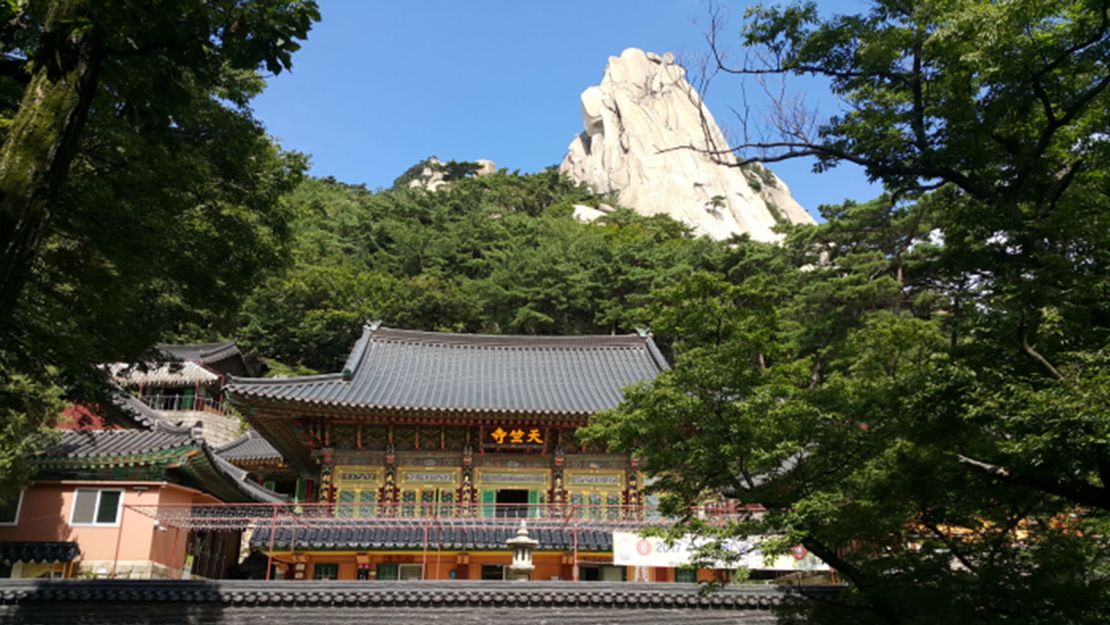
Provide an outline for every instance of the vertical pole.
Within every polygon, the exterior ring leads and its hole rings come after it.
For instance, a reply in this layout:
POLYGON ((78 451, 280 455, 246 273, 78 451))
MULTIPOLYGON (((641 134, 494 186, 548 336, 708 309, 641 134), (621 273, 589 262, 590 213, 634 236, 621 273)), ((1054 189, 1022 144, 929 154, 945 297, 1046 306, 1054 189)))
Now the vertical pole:
POLYGON ((437 521, 437 543, 436 566, 436 579, 438 579, 438 575, 441 569, 442 555, 442 526, 437 521))
MULTIPOLYGON (((177 553, 177 543, 180 537, 180 528, 175 525, 174 530, 171 552, 171 558, 170 560, 175 566, 177 561, 176 557, 177 553)), ((184 572, 184 567, 183 564, 178 575, 178 579, 182 579, 184 572)), ((182 555, 183 559, 182 562, 184 562, 184 552, 182 555)), ((183 552, 184 550, 184 542, 183 544, 183 552)))
MULTIPOLYGON (((126 504, 121 507, 121 517, 118 529, 114 559, 110 577, 115 578, 118 564, 119 556, 125 521, 127 517, 127 511, 129 506, 126 504)), ((126 499, 126 492, 125 490, 122 496, 126 499)))
POLYGON ((271 577, 273 557, 273 550, 275 538, 276 528, 277 504, 272 504, 272 516, 270 529, 269 544, 266 575, 266 581, 270 581, 271 577))
POLYGON ((427 571, 428 545, 428 517, 424 515, 423 522, 424 539, 423 544, 422 569, 422 580, 426 579, 427 571))
POLYGON ((577 510, 576 510, 573 518, 574 524, 572 528, 573 542, 573 557, 572 574, 573 581, 578 582, 579 580, 578 551, 578 517, 577 510))

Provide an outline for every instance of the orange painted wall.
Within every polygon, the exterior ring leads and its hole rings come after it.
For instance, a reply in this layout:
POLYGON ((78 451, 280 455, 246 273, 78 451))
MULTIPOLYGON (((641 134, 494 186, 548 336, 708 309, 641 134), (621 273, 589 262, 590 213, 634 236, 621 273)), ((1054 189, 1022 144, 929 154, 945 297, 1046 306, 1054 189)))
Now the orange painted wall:
MULTIPOLYGON (((427 556, 425 578, 431 580, 449 580, 451 571, 455 570, 460 579, 480 579, 482 564, 508 565, 512 560, 509 554, 491 554, 469 555, 468 575, 460 574, 462 566, 458 564, 458 556, 455 552, 443 553, 429 552, 427 556)), ((339 565, 339 579, 352 580, 357 578, 357 565, 356 556, 349 554, 314 554, 306 556, 305 574, 304 579, 313 579, 316 563, 334 563, 339 565)), ((541 580, 549 580, 554 576, 560 576, 562 554, 541 554, 534 556, 535 571, 532 579, 541 580)), ((366 556, 371 570, 375 570, 379 563, 418 564, 426 563, 422 551, 408 554, 370 554, 366 556)), ((278 560, 286 559, 279 555, 278 560)))
POLYGON ((35 482, 25 490, 17 526, 0 526, 0 541, 74 541, 79 544, 82 561, 115 560, 118 541, 120 561, 152 561, 174 568, 180 568, 184 560, 185 532, 169 529, 164 532, 156 530, 154 519, 126 506, 151 506, 168 503, 215 502, 210 496, 172 484, 149 482, 35 482), (124 507, 120 525, 105 527, 74 527, 69 524, 75 490, 79 488, 119 488, 124 490, 124 507))

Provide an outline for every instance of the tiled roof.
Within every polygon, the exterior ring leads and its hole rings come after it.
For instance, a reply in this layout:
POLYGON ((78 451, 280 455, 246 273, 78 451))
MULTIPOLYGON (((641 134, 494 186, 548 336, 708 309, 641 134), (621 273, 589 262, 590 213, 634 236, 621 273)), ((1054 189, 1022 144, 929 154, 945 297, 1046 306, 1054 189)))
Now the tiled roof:
POLYGON ((212 453, 210 449, 205 449, 212 463, 223 477, 231 481, 239 491, 255 502, 274 503, 283 503, 289 500, 287 496, 271 491, 251 480, 248 472, 237 467, 226 460, 212 453))
POLYGON ((45 541, 41 542, 0 542, 0 562, 53 563, 62 563, 71 561, 79 556, 80 550, 77 542, 64 542, 45 541))
POLYGON ((234 342, 218 342, 216 343, 182 344, 158 344, 156 349, 176 359, 207 364, 221 361, 231 357, 240 356, 241 352, 234 342))
POLYGON ((156 422, 167 420, 162 415, 122 389, 114 388, 111 392, 111 406, 103 406, 97 403, 84 404, 80 403, 72 404, 63 410, 63 418, 56 423, 59 428, 80 430, 101 429, 115 425, 129 427, 152 428, 156 422))
MULTIPOLYGON (((358 526, 319 528, 277 528, 274 537, 274 549, 355 550, 379 549, 402 550, 422 550, 425 546, 425 528, 429 528, 428 549, 473 550, 507 550, 506 541, 515 535, 515 526, 479 527, 459 521, 443 520, 430 527, 422 521, 409 523, 395 519, 364 519, 356 522, 358 526)), ((538 551, 564 551, 574 549, 575 537, 571 529, 529 528, 530 537, 539 541, 538 551)), ((577 532, 577 546, 579 551, 594 552, 612 552, 612 532, 595 529, 579 528, 577 532)), ((268 549, 270 542, 270 528, 260 528, 251 533, 250 544, 255 549, 268 549)))
POLYGON ((113 404, 126 416, 131 418, 137 426, 148 428, 153 428, 156 423, 166 421, 162 415, 145 404, 140 400, 126 391, 118 390, 113 395, 113 404))
POLYGON ((256 398, 321 405, 388 410, 562 414, 590 414, 616 406, 621 400, 623 387, 651 380, 669 367, 648 333, 618 336, 493 336, 394 330, 370 324, 357 341, 341 373, 290 378, 232 378, 228 389, 233 399, 244 403, 256 398))
POLYGON ((278 462, 282 460, 281 454, 264 438, 255 431, 250 429, 245 435, 238 439, 215 449, 217 455, 231 462, 278 462))
POLYGON ((520 582, 459 580, 404 583, 385 581, 273 581, 223 580, 163 581, 145 580, 0 580, 0 621, 13 624, 70 625, 78 614, 82 623, 150 622, 152 615, 161 615, 162 621, 232 625, 266 623, 273 625, 301 625, 306 622, 346 625, 381 622, 399 625, 466 624, 470 625, 543 622, 570 625, 665 623, 672 625, 772 625, 778 622, 775 609, 812 597, 828 602, 834 600, 840 590, 834 587, 731 586, 703 594, 695 584, 543 581, 520 582))
POLYGON ((165 451, 190 446, 196 444, 190 427, 172 424, 164 420, 157 420, 150 429, 129 429, 84 431, 70 430, 63 431, 57 444, 46 452, 46 456, 73 458, 112 457, 165 451))
POLYGON ((105 465, 133 466, 146 465, 157 467, 166 462, 165 454, 174 459, 172 466, 164 469, 173 473, 186 482, 227 501, 248 501, 274 503, 289 501, 285 496, 268 490, 250 480, 247 472, 216 455, 203 439, 201 430, 158 419, 150 429, 85 430, 63 430, 56 444, 35 459, 43 467, 53 467, 55 471, 71 471, 63 467, 72 467, 84 461, 105 465))
POLYGON ((127 386, 150 385, 173 386, 189 386, 199 383, 207 383, 219 380, 219 375, 192 361, 185 361, 151 365, 137 366, 124 363, 116 363, 109 365, 109 371, 118 383, 127 386))

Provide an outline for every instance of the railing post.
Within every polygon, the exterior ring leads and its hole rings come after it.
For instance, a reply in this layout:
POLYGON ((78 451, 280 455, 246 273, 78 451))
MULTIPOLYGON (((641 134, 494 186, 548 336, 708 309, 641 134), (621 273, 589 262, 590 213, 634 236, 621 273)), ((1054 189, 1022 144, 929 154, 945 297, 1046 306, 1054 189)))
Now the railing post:
POLYGON ((270 530, 268 558, 267 560, 266 581, 270 581, 272 572, 273 552, 276 531, 277 503, 272 504, 272 513, 270 530))
POLYGON ((572 526, 573 546, 572 578, 574 582, 579 582, 578 549, 578 514, 573 515, 574 525, 572 526))
MULTIPOLYGON (((121 543, 123 535, 124 525, 126 519, 129 506, 125 503, 121 508, 121 516, 118 528, 117 538, 111 574, 111 578, 115 579, 117 570, 121 543)), ((126 498, 126 490, 121 497, 126 498)))
POLYGON ((423 523, 423 531, 424 537, 423 544, 422 573, 421 578, 423 582, 427 577, 427 567, 428 545, 428 518, 425 514, 422 519, 423 523))

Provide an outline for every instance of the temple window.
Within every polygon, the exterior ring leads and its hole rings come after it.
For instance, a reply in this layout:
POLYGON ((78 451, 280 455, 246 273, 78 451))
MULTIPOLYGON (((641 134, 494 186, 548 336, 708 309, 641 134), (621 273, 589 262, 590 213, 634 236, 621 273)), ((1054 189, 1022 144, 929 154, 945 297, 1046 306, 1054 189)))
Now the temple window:
POLYGON ((0 505, 0 526, 13 526, 18 524, 19 517, 23 496, 23 491, 20 491, 17 497, 11 501, 0 505))
POLYGON ((75 489, 70 524, 75 526, 86 525, 100 525, 113 526, 118 524, 123 500, 123 491, 119 489, 75 489))

